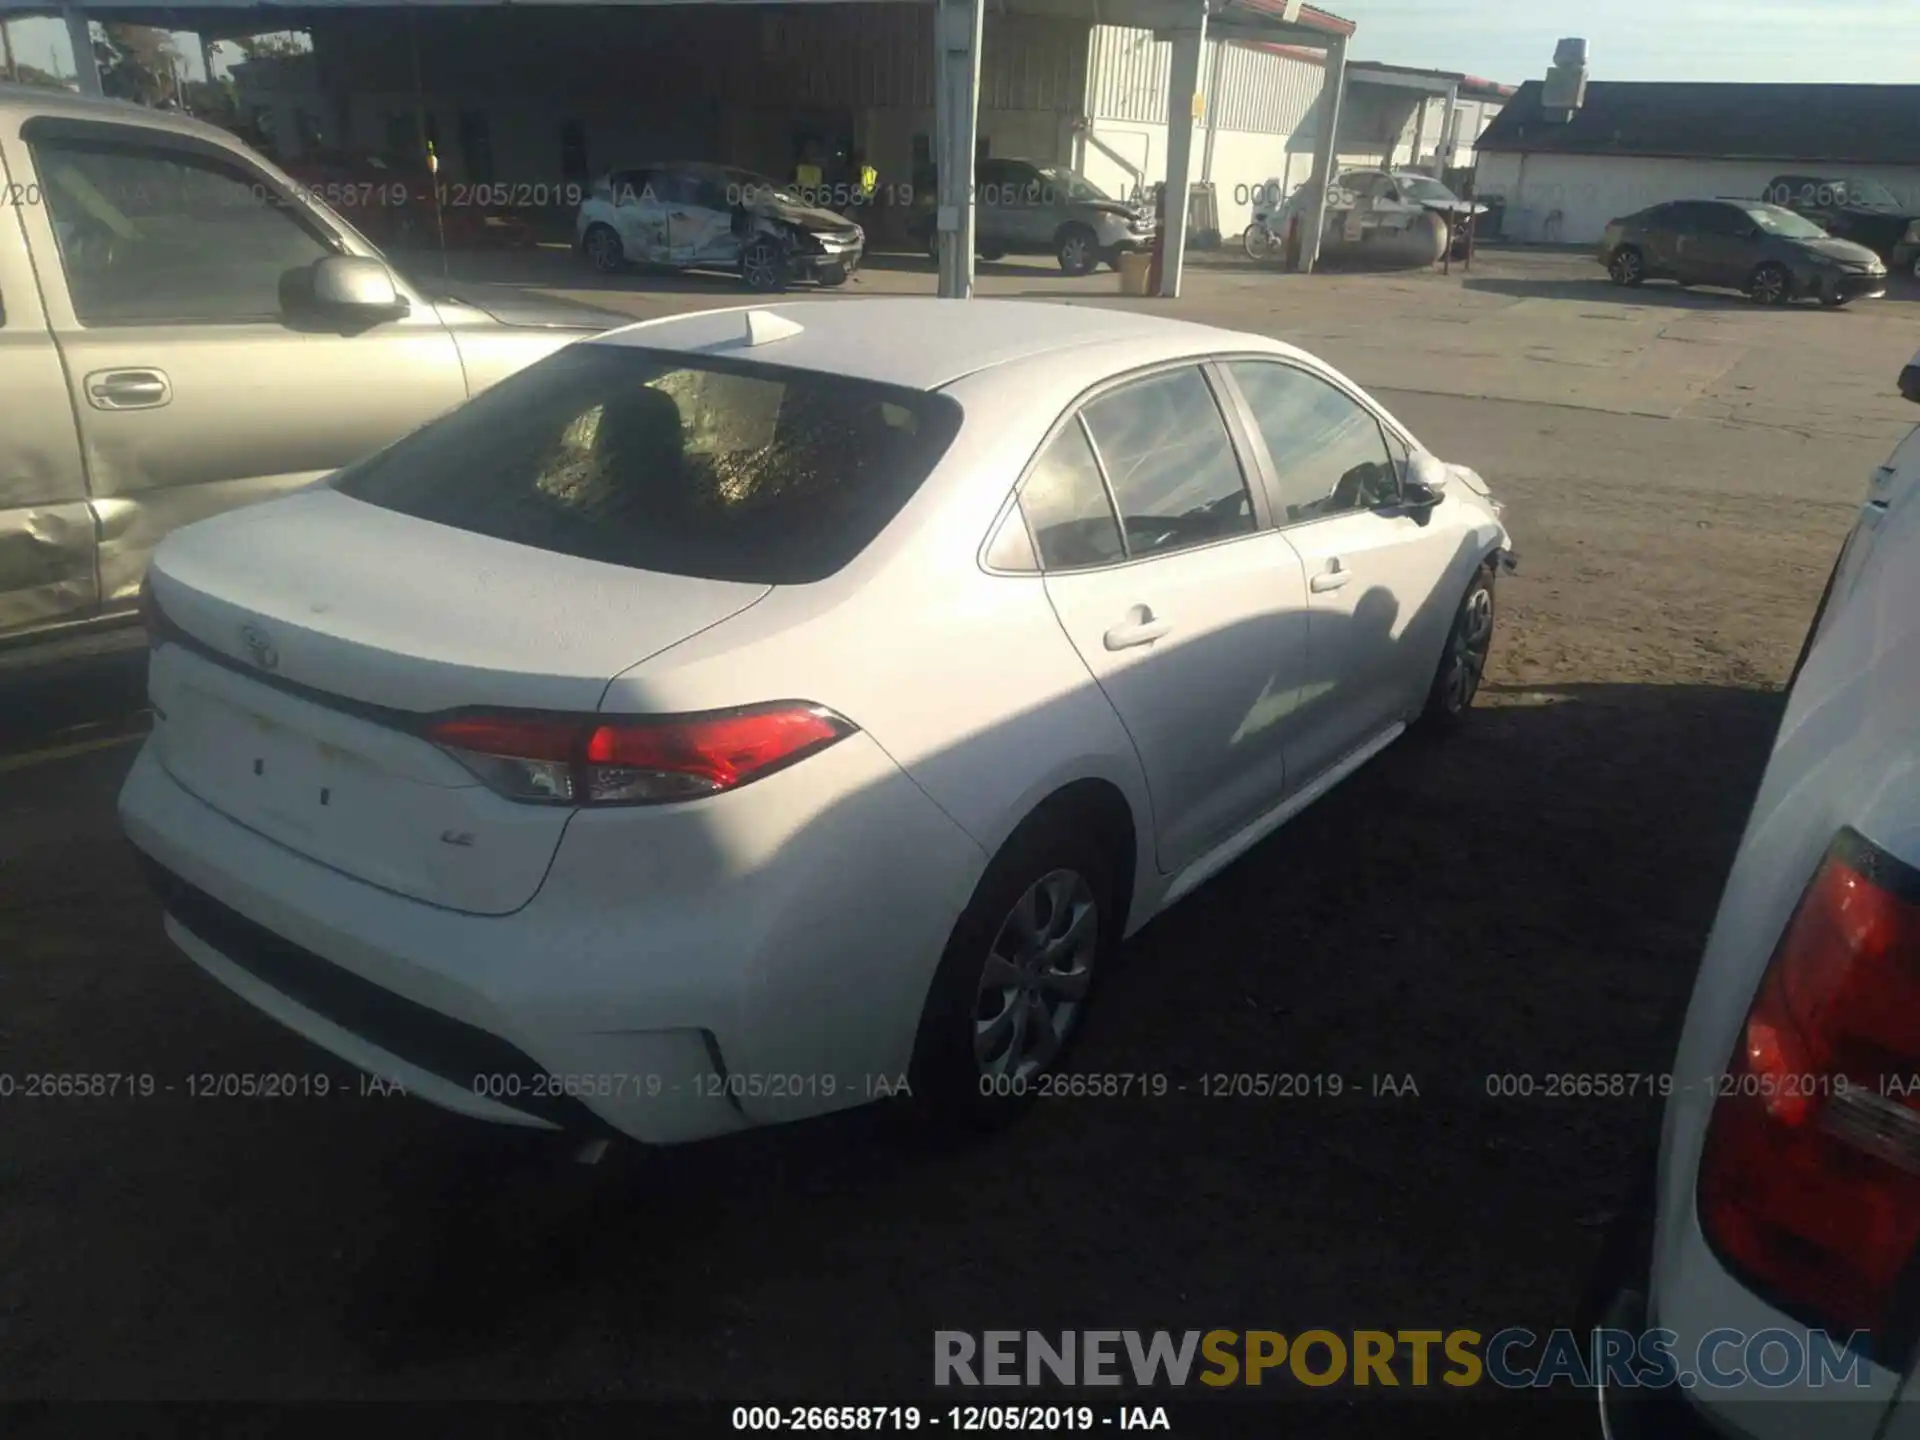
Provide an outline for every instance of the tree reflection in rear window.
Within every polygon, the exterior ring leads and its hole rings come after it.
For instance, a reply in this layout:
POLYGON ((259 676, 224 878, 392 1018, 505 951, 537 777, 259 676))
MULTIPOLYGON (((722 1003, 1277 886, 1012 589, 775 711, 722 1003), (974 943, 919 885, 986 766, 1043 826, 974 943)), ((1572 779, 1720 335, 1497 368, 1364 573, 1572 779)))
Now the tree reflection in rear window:
POLYGON ((923 483, 958 431, 962 412, 950 397, 840 376, 729 359, 580 342, 562 349, 334 478, 333 487, 352 498, 428 521, 565 555, 667 573, 751 583, 802 584, 833 575, 872 541, 923 483))

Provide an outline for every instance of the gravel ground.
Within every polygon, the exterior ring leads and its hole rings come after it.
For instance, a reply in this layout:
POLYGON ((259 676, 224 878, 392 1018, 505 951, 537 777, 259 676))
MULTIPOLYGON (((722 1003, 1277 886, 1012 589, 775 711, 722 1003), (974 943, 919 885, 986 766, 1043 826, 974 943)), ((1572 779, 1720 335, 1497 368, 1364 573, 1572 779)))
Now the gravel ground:
MULTIPOLYGON (((1714 904, 1779 714, 1778 694, 1851 511, 1903 417, 1876 397, 1848 411, 1837 366, 1863 396, 1883 397, 1902 357, 1901 313, 1756 315, 1679 305, 1658 325, 1725 324, 1732 357, 1662 411, 1601 396, 1542 404, 1527 376, 1482 384, 1458 364, 1424 388, 1372 353, 1364 305, 1420 305, 1428 277, 1340 277, 1319 294, 1274 277, 1269 312, 1238 322, 1310 340, 1378 392, 1435 451, 1480 467, 1509 502, 1523 569, 1502 582, 1502 626, 1483 707, 1457 739, 1402 745, 1141 934, 1110 977, 1076 1067, 1169 1077, 1166 1097, 1053 1101, 1011 1133, 962 1150, 927 1149, 880 1111, 657 1154, 615 1153, 595 1168, 403 1099, 359 1095, 350 1073, 212 985, 166 944, 111 811, 131 750, 100 731, 45 732, 127 708, 128 668, 12 708, 14 753, 0 762, 0 1072, 138 1072, 174 1088, 148 1099, 0 1101, 0 1398, 257 1399, 901 1398, 925 1392, 934 1329, 1547 1327, 1566 1322, 1657 1113, 1650 1100, 1490 1099, 1488 1076, 1659 1072, 1667 1062, 1714 904), (206 1072, 329 1072, 337 1093, 324 1100, 191 1099, 186 1077, 206 1072), (1342 1077, 1339 1099, 1206 1099, 1202 1075, 1278 1071, 1342 1077)), ((1448 281, 1485 345, 1544 303, 1601 338, 1628 312, 1563 257, 1483 268, 1480 294, 1448 281)), ((1333 1390, 1288 1408, 1299 1433, 1411 1433, 1333 1390)), ((1238 308, 1267 278, 1230 274, 1188 308, 1238 308)), ((1542 1433, 1532 1412, 1504 1401, 1478 1418, 1479 1433, 1542 1433)))

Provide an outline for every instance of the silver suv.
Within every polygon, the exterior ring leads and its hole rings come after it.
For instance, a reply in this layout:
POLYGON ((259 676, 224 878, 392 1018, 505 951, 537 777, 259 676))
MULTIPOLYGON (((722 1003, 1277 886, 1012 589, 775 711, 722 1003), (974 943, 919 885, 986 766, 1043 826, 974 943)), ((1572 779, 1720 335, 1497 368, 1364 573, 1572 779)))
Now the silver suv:
POLYGON ((177 114, 46 90, 0 86, 0 520, 0 649, 25 639, 82 641, 133 616, 149 552, 174 526, 308 483, 372 452, 571 339, 626 323, 627 316, 520 295, 508 303, 431 294, 397 273, 353 227, 224 130, 177 114))
MULTIPOLYGON (((1102 263, 1114 266, 1122 253, 1151 249, 1157 229, 1152 206, 1115 199, 1072 169, 1017 159, 987 159, 977 163, 975 177, 976 248, 983 259, 996 260, 1007 254, 1052 254, 1067 275, 1085 275, 1102 263)), ((915 181, 914 237, 937 254, 936 204, 937 174, 924 171, 915 181)))

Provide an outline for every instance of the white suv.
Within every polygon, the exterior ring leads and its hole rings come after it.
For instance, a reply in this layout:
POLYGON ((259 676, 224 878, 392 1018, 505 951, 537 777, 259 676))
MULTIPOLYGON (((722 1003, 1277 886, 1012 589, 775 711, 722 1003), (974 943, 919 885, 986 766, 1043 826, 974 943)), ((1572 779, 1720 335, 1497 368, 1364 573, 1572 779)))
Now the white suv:
MULTIPOLYGON (((1793 680, 1785 714, 1703 958, 1672 1073, 1647 1234, 1619 1251, 1605 1324, 1629 1330, 1663 1329, 1678 1361, 1681 1387, 1600 1386, 1602 1416, 1610 1436, 1742 1435, 1894 1440, 1920 1435, 1920 1413, 1909 1372, 1920 1334, 1920 757, 1920 429, 1881 467, 1833 572, 1793 680), (1852 1341, 1852 1350, 1838 1366, 1803 1363, 1852 1341)), ((1902 393, 1920 401, 1920 356, 1901 378, 1902 393)))

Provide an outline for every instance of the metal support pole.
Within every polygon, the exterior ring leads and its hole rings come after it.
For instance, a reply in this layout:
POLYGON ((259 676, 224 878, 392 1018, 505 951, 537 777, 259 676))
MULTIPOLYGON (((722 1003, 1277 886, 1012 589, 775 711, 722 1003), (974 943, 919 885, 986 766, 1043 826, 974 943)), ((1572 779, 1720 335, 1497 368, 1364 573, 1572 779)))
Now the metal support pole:
POLYGON ((1303 236, 1300 270, 1310 274, 1319 262, 1337 154, 1338 128, 1345 91, 1347 42, 1345 37, 1337 37, 1329 45, 1326 52, 1326 73, 1320 109, 1320 131, 1316 139, 1313 173, 1308 183, 1316 187, 1311 213, 1305 218, 1307 233, 1303 236))
POLYGON ((1434 179, 1444 178, 1445 170, 1453 164, 1457 133, 1458 107, 1458 85, 1449 87, 1441 130, 1440 144, 1437 150, 1433 170, 1434 179))
POLYGON ((938 295, 946 299, 973 297, 975 245, 974 180, 978 125, 978 99, 985 0, 937 0, 935 11, 935 161, 937 168, 936 223, 939 236, 938 295))
POLYGON ((1168 148, 1164 212, 1163 256, 1159 292, 1164 299, 1179 297, 1189 220, 1194 129, 1200 104, 1200 70, 1205 47, 1206 11, 1204 0, 1199 0, 1188 25, 1173 32, 1169 82, 1168 148))
POLYGON ((1213 165, 1218 118, 1216 107, 1220 100, 1225 44, 1216 40, 1213 45, 1213 54, 1209 78, 1205 94, 1203 119, 1205 135, 1201 181, 1210 184, 1213 178, 1213 165))
POLYGON ((3 54, 6 77, 11 82, 17 82, 18 74, 8 24, 4 17, 0 17, 0 50, 3 54))
POLYGON ((74 57, 77 81, 82 94, 96 98, 102 96, 103 90, 89 22, 83 8, 76 4, 68 4, 61 7, 74 57))

